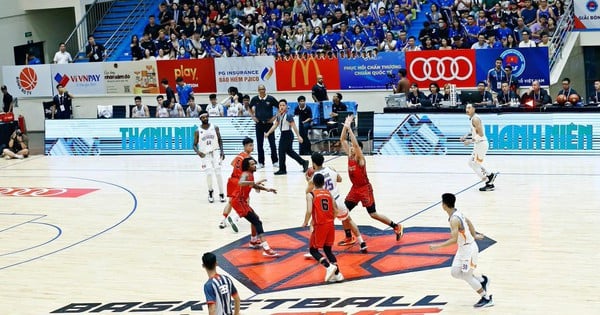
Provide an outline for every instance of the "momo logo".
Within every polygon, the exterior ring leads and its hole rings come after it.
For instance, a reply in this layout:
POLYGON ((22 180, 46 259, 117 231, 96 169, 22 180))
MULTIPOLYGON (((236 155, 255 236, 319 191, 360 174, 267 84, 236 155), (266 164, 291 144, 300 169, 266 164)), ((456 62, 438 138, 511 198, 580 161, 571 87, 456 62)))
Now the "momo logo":
POLYGON ((291 78, 291 87, 297 87, 297 82, 296 82, 298 74, 297 75, 298 64, 300 64, 300 72, 302 80, 302 85, 307 86, 309 85, 309 72, 311 63, 315 72, 314 76, 319 75, 320 73, 319 65, 315 59, 311 57, 311 58, 307 59, 303 59, 299 58, 294 60, 292 65, 291 72, 292 77, 291 78))
POLYGON ((513 75, 517 77, 521 76, 525 70, 526 66, 526 61, 524 55, 520 51, 513 49, 509 49, 505 51, 499 56, 502 58, 504 66, 510 65, 513 69, 513 75))
POLYGON ((49 197, 72 198, 76 198, 84 195, 98 190, 99 189, 71 188, 51 188, 35 187, 31 188, 23 187, 0 187, 0 196, 13 197, 49 197))
POLYGON ((62 75, 59 73, 57 73, 54 78, 55 82, 56 82, 64 87, 66 87, 70 80, 68 76, 66 75, 62 75))
POLYGON ((34 89, 37 85, 38 81, 38 77, 36 72, 33 68, 29 67, 24 67, 21 71, 16 79, 17 86, 20 88, 22 93, 29 95, 34 89))
POLYGON ((271 67, 265 67, 261 73, 260 78, 262 79, 260 80, 266 81, 270 79, 274 72, 274 69, 271 67))
MULTIPOLYGON (((265 236, 270 245, 281 255, 277 258, 265 258, 260 250, 248 248, 249 237, 241 239, 213 251, 219 257, 219 266, 257 294, 319 285, 323 285, 324 268, 313 259, 304 258, 304 254, 308 253, 309 231, 301 228, 292 228, 269 233, 265 236)), ((342 247, 335 245, 333 249, 346 281, 350 281, 452 266, 451 265, 457 246, 443 248, 432 253, 429 249, 429 244, 446 240, 450 237, 449 228, 421 227, 406 228, 401 242, 396 242, 391 231, 385 231, 369 226, 361 226, 360 229, 368 244, 368 253, 362 254, 356 246, 350 247, 342 247)), ((496 242, 488 237, 478 242, 481 252, 496 242)), ((336 230, 336 240, 343 239, 343 230, 336 230)))
POLYGON ((598 5, 597 1, 593 0, 591 0, 587 2, 586 5, 587 10, 591 11, 589 12, 594 12, 598 9, 598 5))

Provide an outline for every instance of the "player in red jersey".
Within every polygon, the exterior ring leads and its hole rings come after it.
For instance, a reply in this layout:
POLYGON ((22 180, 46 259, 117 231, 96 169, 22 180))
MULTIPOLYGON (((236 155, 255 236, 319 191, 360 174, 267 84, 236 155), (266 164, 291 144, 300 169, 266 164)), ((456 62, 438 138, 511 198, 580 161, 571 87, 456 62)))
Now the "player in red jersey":
POLYGON ((335 233, 334 220, 338 214, 338 208, 329 190, 324 188, 325 178, 321 173, 316 173, 312 180, 314 188, 311 192, 307 193, 307 208, 303 225, 305 228, 309 223, 312 216, 311 224, 313 228, 310 238, 310 252, 312 256, 316 260, 326 268, 325 282, 338 282, 344 280, 343 276, 339 271, 336 258, 332 251, 332 247, 334 243, 335 233), (319 252, 319 248, 323 248, 326 258, 319 252))
POLYGON ((254 173, 256 170, 256 162, 253 158, 249 157, 242 160, 242 170, 243 172, 239 178, 238 187, 232 196, 231 201, 232 206, 239 216, 244 218, 251 223, 251 231, 250 248, 263 248, 263 255, 269 257, 275 257, 279 254, 272 249, 271 249, 263 236, 264 232, 261 220, 249 204, 249 196, 251 189, 262 190, 269 192, 278 193, 274 188, 264 188, 263 183, 267 180, 265 179, 255 182, 254 179, 254 173))
POLYGON ((372 187, 367 176, 366 165, 366 161, 362 151, 362 143, 357 140, 350 126, 354 119, 353 115, 346 117, 341 134, 340 139, 342 147, 348 156, 348 171, 350 180, 352 183, 352 187, 345 200, 345 203, 350 212, 360 201, 372 218, 392 227, 396 235, 396 240, 399 241, 403 234, 403 226, 394 222, 384 215, 380 214, 376 212, 375 202, 372 187), (347 139, 348 134, 351 142, 351 146, 348 145, 347 139))
POLYGON ((242 173, 242 161, 246 158, 251 157, 254 147, 253 139, 247 137, 242 141, 243 147, 243 151, 240 153, 232 160, 231 165, 233 169, 227 183, 227 196, 229 199, 228 203, 224 206, 223 214, 224 218, 219 225, 219 228, 223 229, 227 226, 226 219, 234 231, 234 232, 238 233, 238 228, 235 222, 237 220, 228 215, 230 215, 232 207, 231 206, 231 199, 235 190, 237 189, 239 179, 242 173))

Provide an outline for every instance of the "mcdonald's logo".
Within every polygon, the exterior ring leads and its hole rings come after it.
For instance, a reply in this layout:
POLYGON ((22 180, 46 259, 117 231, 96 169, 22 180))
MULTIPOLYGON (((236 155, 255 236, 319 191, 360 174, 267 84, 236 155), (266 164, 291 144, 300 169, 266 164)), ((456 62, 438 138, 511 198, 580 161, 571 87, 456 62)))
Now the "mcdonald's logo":
POLYGON ((309 66, 312 64, 316 72, 315 76, 320 74, 319 66, 314 57, 310 58, 305 60, 300 58, 294 60, 292 65, 291 72, 291 87, 295 89, 297 85, 296 82, 297 75, 296 71, 297 64, 300 63, 300 67, 302 72, 303 83, 305 87, 309 85, 309 66))

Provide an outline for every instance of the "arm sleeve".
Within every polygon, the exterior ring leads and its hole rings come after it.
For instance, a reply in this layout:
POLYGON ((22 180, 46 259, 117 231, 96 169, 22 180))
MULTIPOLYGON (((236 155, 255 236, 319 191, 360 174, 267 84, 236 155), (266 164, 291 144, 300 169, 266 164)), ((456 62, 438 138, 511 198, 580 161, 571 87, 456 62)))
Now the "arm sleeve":
POLYGON ((210 283, 211 282, 207 282, 204 286, 204 291, 206 298, 207 304, 214 303, 215 303, 216 299, 216 295, 213 288, 210 283))

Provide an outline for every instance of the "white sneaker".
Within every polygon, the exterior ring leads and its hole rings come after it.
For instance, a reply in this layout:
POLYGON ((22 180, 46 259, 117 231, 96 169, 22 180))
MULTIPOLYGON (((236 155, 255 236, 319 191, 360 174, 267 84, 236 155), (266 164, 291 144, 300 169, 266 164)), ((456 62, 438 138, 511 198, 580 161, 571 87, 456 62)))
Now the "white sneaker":
POLYGON ((313 257, 310 253, 306 253, 303 255, 305 259, 313 259, 313 257))
POLYGON ((264 164, 260 163, 258 163, 256 167, 256 169, 260 169, 264 168, 264 164))
POLYGON ((220 229, 224 229, 227 225, 225 221, 226 220, 224 220, 220 222, 219 227, 220 229))
POLYGON ((341 282, 345 280, 345 279, 341 272, 338 272, 338 274, 333 276, 328 282, 330 283, 341 282))
POLYGON ((280 163, 276 162, 274 163, 273 164, 274 169, 275 168, 279 168, 279 164, 280 163))
POLYGON ((323 281, 328 282, 335 274, 336 269, 337 271, 337 266, 333 264, 330 264, 330 265, 326 270, 325 280, 323 281))
POLYGON ((17 154, 14 156, 18 159, 24 159, 24 156, 19 154, 17 154))

